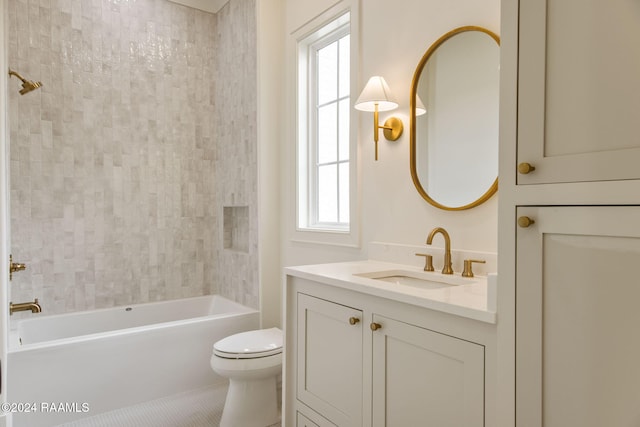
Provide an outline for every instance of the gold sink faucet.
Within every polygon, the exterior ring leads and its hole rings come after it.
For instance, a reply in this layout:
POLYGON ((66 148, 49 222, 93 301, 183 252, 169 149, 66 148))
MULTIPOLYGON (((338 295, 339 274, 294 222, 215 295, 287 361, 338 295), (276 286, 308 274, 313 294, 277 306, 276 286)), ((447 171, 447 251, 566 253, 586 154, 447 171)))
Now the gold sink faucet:
POLYGON ((13 304, 15 303, 10 302, 10 314, 20 311, 26 311, 30 310, 33 313, 40 313, 42 310, 37 298, 33 302, 19 303, 13 304))
POLYGON ((452 264, 451 257, 451 250, 450 237, 448 233, 445 229, 441 227, 437 227, 432 230, 428 236, 426 242, 427 245, 431 245, 434 237, 438 233, 442 234, 445 242, 444 265, 442 272, 442 274, 453 274, 452 264))

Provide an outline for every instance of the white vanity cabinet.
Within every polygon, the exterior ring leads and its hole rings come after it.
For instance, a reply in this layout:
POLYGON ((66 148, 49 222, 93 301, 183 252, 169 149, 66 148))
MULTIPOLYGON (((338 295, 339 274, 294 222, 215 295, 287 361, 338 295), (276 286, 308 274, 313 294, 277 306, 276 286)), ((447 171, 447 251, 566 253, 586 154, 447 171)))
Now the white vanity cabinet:
POLYGON ((287 276, 287 302, 283 426, 390 426, 480 427, 486 425, 486 404, 493 401, 486 398, 486 374, 493 371, 494 365, 486 360, 494 360, 495 325, 450 315, 298 277, 287 276))
POLYGON ((640 88, 638 84, 640 48, 639 2, 631 0, 596 0, 586 2, 582 0, 519 0, 518 42, 517 164, 529 163, 536 168, 531 172, 518 173, 517 184, 564 183, 640 179, 640 140, 637 136, 640 132, 640 88))

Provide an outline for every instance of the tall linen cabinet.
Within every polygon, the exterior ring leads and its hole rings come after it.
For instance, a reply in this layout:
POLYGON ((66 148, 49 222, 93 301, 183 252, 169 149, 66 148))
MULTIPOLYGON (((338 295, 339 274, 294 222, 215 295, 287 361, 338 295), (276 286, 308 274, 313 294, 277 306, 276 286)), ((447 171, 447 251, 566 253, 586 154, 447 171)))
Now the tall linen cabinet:
POLYGON ((499 379, 500 425, 521 427, 600 426, 640 426, 640 370, 636 367, 640 356, 640 274, 640 134, 640 1, 634 0, 502 0, 499 254, 498 348, 500 372, 499 379))

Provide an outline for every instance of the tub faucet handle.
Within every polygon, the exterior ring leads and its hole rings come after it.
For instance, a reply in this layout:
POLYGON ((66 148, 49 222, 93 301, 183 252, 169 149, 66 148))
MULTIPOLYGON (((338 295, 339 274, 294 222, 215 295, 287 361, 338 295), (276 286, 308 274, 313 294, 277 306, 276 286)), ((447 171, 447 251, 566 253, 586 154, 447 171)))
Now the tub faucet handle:
POLYGON ((11 256, 10 254, 9 267, 9 280, 12 280, 13 273, 26 270, 26 264, 22 263, 17 263, 13 262, 12 254, 11 256))

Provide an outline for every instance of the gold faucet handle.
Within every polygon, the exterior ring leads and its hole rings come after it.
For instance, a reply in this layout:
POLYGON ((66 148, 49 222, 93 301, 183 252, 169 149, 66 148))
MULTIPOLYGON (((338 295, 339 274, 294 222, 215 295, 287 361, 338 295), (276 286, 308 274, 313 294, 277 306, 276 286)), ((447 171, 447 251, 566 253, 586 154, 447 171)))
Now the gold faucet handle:
POLYGON ((469 260, 464 260, 464 269, 462 273, 462 277, 474 277, 474 275, 472 269, 472 263, 486 263, 486 261, 485 260, 481 260, 467 259, 469 260))
POLYGON ((414 255, 419 256, 424 256, 425 258, 425 265, 423 270, 426 271, 434 271, 433 263, 433 259, 432 255, 428 254, 417 253, 414 255))
POLYGON ((13 262, 12 254, 11 256, 10 254, 9 267, 9 280, 12 280, 13 273, 26 270, 26 264, 22 263, 17 263, 13 262))

